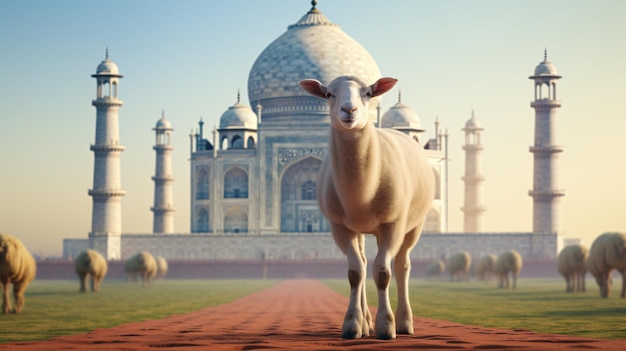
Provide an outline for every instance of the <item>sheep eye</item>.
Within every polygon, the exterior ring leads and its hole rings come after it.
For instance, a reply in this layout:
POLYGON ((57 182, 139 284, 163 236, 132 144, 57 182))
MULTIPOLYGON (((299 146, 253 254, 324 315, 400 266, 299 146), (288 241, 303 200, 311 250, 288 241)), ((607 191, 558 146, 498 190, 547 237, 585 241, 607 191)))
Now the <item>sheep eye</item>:
POLYGON ((327 92, 325 95, 326 98, 329 98, 333 95, 329 92, 327 92))
POLYGON ((365 95, 368 97, 371 97, 372 95, 372 93, 368 91, 365 95))

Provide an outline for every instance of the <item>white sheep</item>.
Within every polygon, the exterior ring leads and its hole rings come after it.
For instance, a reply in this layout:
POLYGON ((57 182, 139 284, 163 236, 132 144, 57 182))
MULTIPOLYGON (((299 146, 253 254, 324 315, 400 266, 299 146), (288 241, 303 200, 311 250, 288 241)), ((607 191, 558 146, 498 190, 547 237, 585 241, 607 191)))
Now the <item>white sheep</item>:
POLYGON ((523 263, 523 260, 520 254, 515 250, 509 250, 499 255, 495 263, 494 267, 494 271, 499 277, 499 288, 509 288, 509 275, 513 276, 512 277, 512 288, 516 290, 516 284, 518 276, 521 271, 523 263))
POLYGON ((89 249, 79 253, 75 259, 75 271, 79 278, 80 282, 80 292, 86 292, 87 279, 90 275, 91 281, 90 287, 92 292, 96 292, 99 291, 99 287, 102 280, 106 275, 108 268, 107 262, 101 254, 94 250, 89 249))
POLYGON ((157 264, 155 259, 150 253, 146 252, 139 252, 133 256, 128 259, 125 263, 125 271, 129 279, 135 281, 138 275, 141 277, 143 286, 150 284, 157 273, 157 264))
POLYGON ((478 279, 489 283, 494 272, 494 266, 497 259, 497 255, 489 254, 482 257, 478 262, 475 267, 475 272, 478 279))
POLYGON ((11 312, 20 313, 24 307, 25 303, 24 293, 28 285, 36 277, 36 263, 33 257, 20 240, 10 235, 6 234, 0 233, 0 285, 2 285, 2 309, 4 314, 11 312), (12 311, 11 304, 9 287, 12 283, 15 306, 12 311))
POLYGON ((608 298, 610 294, 611 277, 613 270, 617 270, 621 274, 622 280, 621 298, 626 298, 626 234, 618 232, 609 232, 598 236, 594 241, 589 251, 589 255, 587 261, 587 269, 594 277, 600 289, 600 295, 604 298, 608 298))
POLYGON ((168 271, 168 264, 165 258, 161 256, 156 257, 157 268, 157 272, 158 270, 157 276, 161 278, 164 278, 168 271))
POLYGON ((430 278, 436 277, 440 277, 441 275, 445 270, 445 263, 441 260, 437 260, 430 262, 428 266, 427 267, 427 277, 430 278))
POLYGON ((310 94, 327 100, 330 112, 330 132, 328 153, 321 166, 318 176, 317 199, 322 212, 329 222, 335 242, 348 259, 348 277, 351 289, 350 301, 342 327, 342 338, 357 338, 368 335, 373 328, 365 291, 366 265, 363 233, 376 235, 378 246, 378 252, 373 264, 373 274, 378 293, 378 307, 375 326, 376 337, 380 339, 393 339, 397 334, 413 334, 413 318, 409 302, 408 283, 410 268, 410 252, 419 239, 424 222, 434 197, 434 175, 419 143, 404 134, 393 130, 376 128, 370 121, 368 114, 369 100, 388 91, 398 82, 393 78, 381 78, 370 86, 355 76, 342 76, 335 79, 327 86, 314 79, 300 80, 300 86, 310 94), (398 294, 398 302, 395 318, 389 301, 388 290, 391 277, 391 262, 393 258, 398 294))
POLYGON ((586 264, 588 256, 588 250, 585 246, 578 244, 570 245, 562 249, 558 257, 558 271, 564 278, 566 282, 566 292, 573 292, 577 291, 582 292, 586 291, 585 282, 585 276, 587 272, 586 264))
POLYGON ((462 281, 469 281, 469 273, 471 265, 471 256, 466 252, 460 252, 451 256, 448 260, 447 265, 450 276, 451 281, 457 280, 462 281))

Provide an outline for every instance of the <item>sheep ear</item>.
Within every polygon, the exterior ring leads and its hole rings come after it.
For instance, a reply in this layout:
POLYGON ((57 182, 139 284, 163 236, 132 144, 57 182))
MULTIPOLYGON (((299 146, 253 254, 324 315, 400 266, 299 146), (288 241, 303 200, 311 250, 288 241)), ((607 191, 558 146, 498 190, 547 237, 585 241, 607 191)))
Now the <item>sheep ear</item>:
POLYGON ((313 79, 306 79, 299 81, 299 84, 305 91, 314 96, 326 99, 326 88, 322 83, 317 80, 313 79))
POLYGON ((385 78, 380 78, 380 79, 370 86, 372 90, 372 94, 371 97, 373 97, 381 95, 387 92, 392 89, 395 85, 397 81, 397 79, 388 77, 383 77, 385 78))

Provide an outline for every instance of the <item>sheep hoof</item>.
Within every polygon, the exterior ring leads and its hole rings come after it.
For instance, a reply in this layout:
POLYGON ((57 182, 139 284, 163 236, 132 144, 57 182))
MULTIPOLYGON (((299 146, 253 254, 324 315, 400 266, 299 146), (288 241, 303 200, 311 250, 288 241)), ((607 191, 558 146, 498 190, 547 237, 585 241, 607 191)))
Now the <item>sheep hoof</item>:
POLYGON ((391 330, 387 329, 388 330, 381 331, 377 331, 376 333, 376 337, 377 339, 386 340, 396 339, 396 334, 394 330, 392 328, 391 330))
POLYGON ((350 321, 345 321, 342 328, 342 338, 345 339, 356 339, 361 337, 363 333, 361 325, 354 320, 348 320, 350 321))
POLYGON ((414 334, 414 330, 413 325, 412 323, 408 323, 403 325, 400 324, 402 323, 398 323, 396 327, 396 332, 397 334, 412 335, 414 334))

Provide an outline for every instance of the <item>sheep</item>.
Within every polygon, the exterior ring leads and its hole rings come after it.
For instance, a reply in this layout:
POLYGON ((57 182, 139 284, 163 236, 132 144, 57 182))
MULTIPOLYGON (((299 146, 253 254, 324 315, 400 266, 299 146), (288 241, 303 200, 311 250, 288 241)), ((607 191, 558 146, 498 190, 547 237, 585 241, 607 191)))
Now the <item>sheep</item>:
POLYGON ((586 263, 588 256, 588 250, 585 246, 578 244, 574 245, 570 245, 562 249, 558 257, 558 272, 564 277, 566 284, 566 292, 572 292, 577 291, 582 292, 586 291, 585 282, 585 276, 587 272, 586 263))
POLYGON ((75 271, 79 278, 80 282, 80 292, 86 292, 87 279, 90 275, 91 279, 90 287, 92 292, 96 292, 99 291, 99 287, 102 280, 106 275, 108 268, 107 262, 101 254, 94 250, 89 249, 79 253, 75 259, 75 271))
POLYGON ((619 232, 608 232, 597 237, 590 248, 586 266, 588 270, 594 277, 600 289, 600 296, 607 299, 610 295, 611 275, 613 270, 617 270, 622 276, 622 288, 620 296, 624 298, 626 294, 626 234, 619 232))
POLYGON ((157 274, 160 278, 164 278, 167 273, 168 269, 168 264, 165 258, 161 256, 158 256, 156 259, 158 274, 157 274))
POLYGON ((12 236, 7 234, 0 233, 0 283, 2 287, 2 308, 4 315, 10 312, 19 313, 23 310, 25 303, 24 293, 28 285, 36 277, 36 263, 32 255, 18 238, 12 236), (14 309, 11 309, 11 304, 9 288, 9 284, 12 284, 15 303, 14 309))
POLYGON ((469 281, 469 272, 471 265, 471 258, 468 252, 460 252, 451 256, 448 260, 447 265, 450 276, 450 280, 453 281, 456 279, 460 281, 469 281))
POLYGON ((142 287, 150 284, 157 273, 157 264, 155 259, 150 253, 146 252, 140 252, 126 260, 125 265, 125 271, 130 280, 136 281, 137 275, 140 275, 142 280, 142 287))
POLYGON ((445 270, 445 263, 441 260, 435 260, 437 261, 432 261, 427 267, 427 277, 429 278, 436 277, 440 277, 441 275, 445 270))
POLYGON ((410 252, 417 242, 434 197, 434 175, 419 143, 402 133, 394 130, 377 128, 370 121, 368 114, 370 99, 390 91, 398 80, 394 78, 381 78, 369 86, 356 76, 340 76, 326 86, 314 79, 306 79, 299 82, 300 86, 311 95, 327 100, 330 114, 330 127, 328 152, 321 165, 317 180, 317 199, 321 212, 328 219, 335 242, 348 259, 348 278, 351 290, 351 296, 342 327, 342 337, 348 339, 367 336, 373 328, 378 339, 393 339, 397 334, 413 334, 413 318, 409 302, 408 283, 410 268, 410 252), (365 286, 367 264, 364 249, 364 234, 372 234, 377 238, 378 252, 373 263, 373 274, 378 293, 378 309, 374 329, 367 302, 365 286), (398 294, 398 303, 394 319, 388 296, 393 258, 398 294))
POLYGON ((499 255, 494 265, 494 271, 499 277, 499 288, 504 288, 509 289, 509 272, 512 277, 512 288, 516 289, 517 278, 522 269, 523 261, 521 255, 517 251, 513 250, 509 250, 499 255))
POLYGON ((489 282, 494 273, 493 269, 496 261, 498 257, 492 254, 489 254, 482 257, 477 263, 475 267, 475 272, 479 280, 486 281, 484 282, 489 282))

